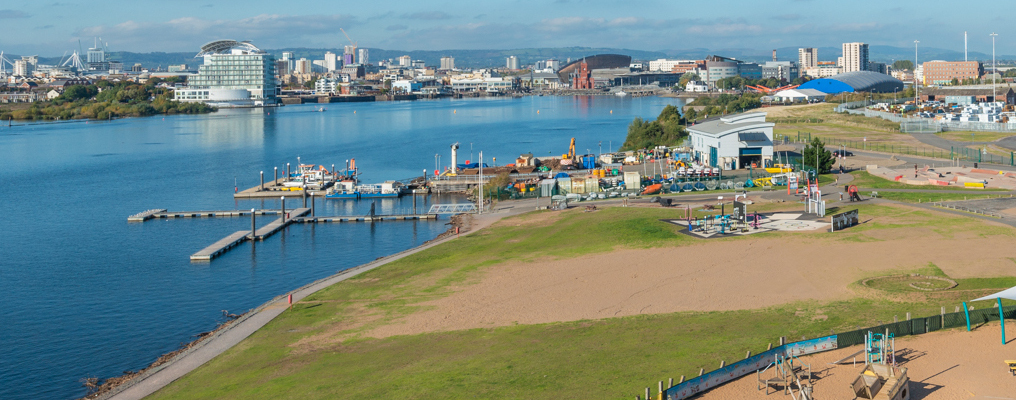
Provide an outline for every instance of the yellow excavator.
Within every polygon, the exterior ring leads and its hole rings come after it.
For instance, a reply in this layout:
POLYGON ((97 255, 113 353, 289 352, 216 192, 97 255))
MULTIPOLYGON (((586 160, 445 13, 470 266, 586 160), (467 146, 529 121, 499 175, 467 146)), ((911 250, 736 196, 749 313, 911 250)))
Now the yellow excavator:
POLYGON ((567 154, 562 154, 562 159, 567 160, 573 160, 575 157, 575 138, 571 138, 571 140, 569 150, 567 154))

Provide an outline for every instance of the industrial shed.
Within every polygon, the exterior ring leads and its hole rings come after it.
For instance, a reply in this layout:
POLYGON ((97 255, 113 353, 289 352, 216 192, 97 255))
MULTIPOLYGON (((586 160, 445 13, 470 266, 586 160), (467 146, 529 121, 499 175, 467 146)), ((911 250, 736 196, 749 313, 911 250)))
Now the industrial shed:
POLYGON ((814 89, 829 94, 836 94, 844 92, 864 92, 891 93, 895 91, 902 91, 904 86, 903 82, 886 74, 868 71, 855 71, 835 75, 828 78, 817 79, 802 84, 798 89, 814 89))

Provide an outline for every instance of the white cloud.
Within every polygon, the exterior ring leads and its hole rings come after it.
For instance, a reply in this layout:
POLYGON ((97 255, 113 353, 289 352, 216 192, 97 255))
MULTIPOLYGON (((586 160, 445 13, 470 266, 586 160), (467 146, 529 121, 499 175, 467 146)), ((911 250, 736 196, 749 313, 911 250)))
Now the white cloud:
POLYGON ((279 47, 296 46, 308 40, 332 39, 342 36, 339 27, 346 28, 359 24, 355 17, 347 15, 323 15, 301 16, 270 14, 264 14, 236 20, 213 20, 191 17, 180 18, 162 22, 140 22, 132 20, 109 26, 104 25, 81 28, 74 32, 75 36, 88 38, 93 37, 117 38, 115 48, 133 51, 178 51, 195 50, 201 45, 210 41, 221 39, 250 40, 260 47, 279 47))

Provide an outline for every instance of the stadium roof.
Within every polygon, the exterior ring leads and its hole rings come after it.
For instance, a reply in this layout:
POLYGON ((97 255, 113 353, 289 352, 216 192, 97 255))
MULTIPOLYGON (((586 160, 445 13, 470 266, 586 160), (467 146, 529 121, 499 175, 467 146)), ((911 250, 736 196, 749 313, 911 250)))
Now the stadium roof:
POLYGON ((569 75, 573 73, 584 60, 590 70, 600 69, 621 68, 625 68, 630 66, 632 58, 626 55, 610 54, 601 54, 580 58, 572 61, 564 66, 557 72, 562 82, 570 82, 571 80, 569 75))
POLYGON ((235 48, 239 48, 246 51, 254 53, 262 53, 264 52, 252 44, 248 41, 222 40, 217 40, 205 44, 201 47, 201 51, 194 57, 200 57, 209 54, 224 54, 235 48))
POLYGON ((814 89, 829 94, 834 94, 844 92, 879 92, 883 93, 903 90, 903 82, 886 74, 868 71, 855 71, 840 74, 827 78, 813 80, 801 85, 798 89, 814 89))

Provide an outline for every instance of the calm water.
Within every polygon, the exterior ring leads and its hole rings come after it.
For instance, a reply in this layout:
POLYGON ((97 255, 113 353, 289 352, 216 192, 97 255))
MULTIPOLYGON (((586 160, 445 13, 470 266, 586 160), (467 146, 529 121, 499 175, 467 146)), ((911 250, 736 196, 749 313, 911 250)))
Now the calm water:
MULTIPOLYGON (((233 201, 234 178, 241 189, 256 185, 262 169, 270 180, 273 167, 301 161, 338 166, 355 157, 366 182, 411 177, 434 169, 437 153, 445 166, 450 161, 449 144, 460 141, 460 163, 470 158, 470 147, 503 165, 525 151, 541 155, 565 153, 570 137, 576 137, 578 152, 616 149, 624 139, 627 125, 634 116, 654 118, 666 104, 679 104, 680 99, 595 97, 532 97, 521 99, 484 99, 333 104, 322 114, 309 105, 267 110, 225 110, 211 115, 144 118, 103 122, 0 126, 0 211, 0 233, 0 292, 5 300, 0 315, 0 399, 74 398, 86 394, 79 381, 86 376, 105 378, 141 368, 221 321, 222 310, 239 313, 312 281, 391 253, 414 247, 446 230, 445 222, 389 222, 373 224, 296 225, 258 245, 244 244, 210 263, 189 263, 188 255, 235 231, 249 228, 249 219, 159 220, 128 225, 127 216, 146 209, 207 210, 278 208, 278 199, 233 201)), ((367 213, 369 202, 329 201, 318 204, 318 215, 361 215, 367 213)), ((381 201, 379 212, 410 212, 411 198, 381 201)), ((455 197, 419 199, 422 210, 431 202, 462 201, 455 197)))

